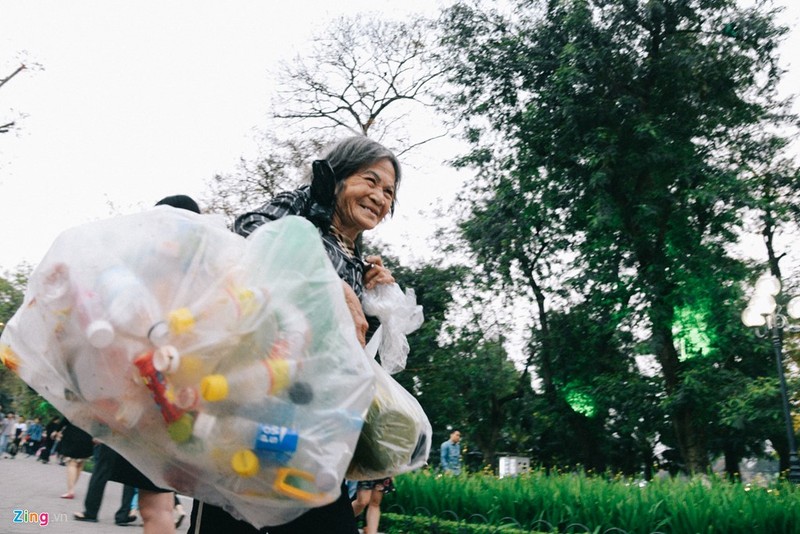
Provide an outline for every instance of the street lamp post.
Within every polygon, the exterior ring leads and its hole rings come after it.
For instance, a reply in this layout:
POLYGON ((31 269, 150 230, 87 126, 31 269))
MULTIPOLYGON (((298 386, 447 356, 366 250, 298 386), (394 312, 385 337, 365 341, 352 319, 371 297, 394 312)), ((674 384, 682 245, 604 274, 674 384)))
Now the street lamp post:
MULTIPOLYGON (((792 419, 783 366, 782 335, 784 331, 796 332, 800 330, 800 326, 790 324, 789 319, 782 312, 782 307, 777 305, 775 298, 779 293, 781 288, 780 282, 775 276, 768 274, 763 274, 756 283, 754 293, 742 314, 742 321, 746 326, 758 328, 757 334, 762 337, 769 335, 773 346, 777 367, 789 449, 789 471, 788 478, 790 482, 800 484, 800 460, 798 456, 792 419)), ((792 298, 786 308, 786 313, 793 319, 800 319, 800 297, 792 298)))

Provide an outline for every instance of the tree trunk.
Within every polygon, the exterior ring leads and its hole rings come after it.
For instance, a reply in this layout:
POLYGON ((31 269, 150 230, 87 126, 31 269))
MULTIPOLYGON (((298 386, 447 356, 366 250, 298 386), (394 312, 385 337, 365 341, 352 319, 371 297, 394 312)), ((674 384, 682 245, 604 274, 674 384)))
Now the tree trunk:
POLYGON ((734 481, 740 479, 740 455, 736 452, 735 448, 729 445, 725 445, 724 448, 725 472, 728 479, 734 481))
MULTIPOLYGON (((690 473, 705 473, 709 466, 706 448, 706 437, 701 422, 697 421, 694 414, 694 408, 691 400, 679 402, 675 410, 671 415, 672 423, 677 440, 678 449, 684 463, 684 469, 690 473)), ((653 334, 652 339, 653 347, 664 376, 666 393, 671 396, 679 393, 682 381, 678 354, 675 348, 671 327, 672 310, 662 310, 661 313, 656 312, 650 313, 653 320, 653 334)), ((653 306, 663 305, 657 302, 653 306)))

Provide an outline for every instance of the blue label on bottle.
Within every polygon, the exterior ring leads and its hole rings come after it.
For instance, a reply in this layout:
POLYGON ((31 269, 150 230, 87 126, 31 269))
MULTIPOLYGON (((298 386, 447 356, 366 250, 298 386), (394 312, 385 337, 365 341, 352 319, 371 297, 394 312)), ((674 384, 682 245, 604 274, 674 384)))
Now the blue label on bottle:
POLYGON ((258 453, 285 452, 292 452, 296 451, 298 442, 298 433, 294 430, 283 426, 271 425, 265 425, 261 424, 259 427, 256 437, 254 450, 258 453))

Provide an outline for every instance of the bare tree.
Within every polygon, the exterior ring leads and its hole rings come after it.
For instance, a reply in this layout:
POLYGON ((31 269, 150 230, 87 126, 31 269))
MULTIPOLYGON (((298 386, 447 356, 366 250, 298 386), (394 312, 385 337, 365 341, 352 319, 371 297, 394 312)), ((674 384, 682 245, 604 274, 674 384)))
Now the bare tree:
MULTIPOLYGON (((9 76, 0 79, 0 89, 9 81, 21 72, 27 68, 25 64, 21 64, 20 66, 15 69, 9 76)), ((10 121, 0 125, 0 133, 5 133, 9 132, 11 128, 15 125, 15 121, 10 121)))
POLYGON ((359 15, 336 19, 328 30, 313 40, 311 52, 307 57, 299 56, 292 62, 283 64, 279 76, 282 88, 275 103, 275 117, 301 126, 305 132, 330 133, 321 131, 346 129, 353 133, 367 135, 393 147, 399 155, 435 138, 442 137, 443 133, 412 140, 407 133, 407 123, 415 107, 433 108, 433 87, 443 72, 435 58, 431 22, 418 16, 404 21, 390 21, 359 15))
POLYGON ((216 175, 207 182, 208 190, 200 199, 206 211, 224 215, 231 224, 236 216, 246 210, 262 204, 274 196, 277 192, 293 188, 300 184, 309 170, 308 165, 309 157, 320 152, 323 143, 313 138, 294 140, 280 139, 269 131, 262 139, 261 155, 251 161, 241 157, 238 167, 234 172, 216 175))
MULTIPOLYGON (((236 214, 261 204, 279 191, 298 186, 307 172, 309 163, 320 150, 344 132, 367 135, 389 146, 399 156, 431 140, 444 136, 444 130, 412 139, 407 133, 410 118, 434 112, 434 86, 442 72, 435 58, 431 22, 417 17, 402 21, 389 21, 363 16, 337 18, 321 35, 312 39, 310 52, 280 65, 277 75, 281 87, 273 102, 273 122, 262 126, 261 155, 252 162, 242 159, 236 172, 215 175, 208 183, 209 192, 202 200, 208 211, 225 214, 230 220, 236 214)), ((415 126, 415 133, 424 129, 415 126)))

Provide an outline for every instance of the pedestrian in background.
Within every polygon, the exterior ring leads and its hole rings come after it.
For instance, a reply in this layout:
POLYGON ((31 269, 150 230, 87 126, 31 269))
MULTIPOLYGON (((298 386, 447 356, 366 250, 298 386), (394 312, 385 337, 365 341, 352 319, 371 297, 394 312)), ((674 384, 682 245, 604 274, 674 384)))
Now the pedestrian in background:
POLYGON ((73 499, 75 487, 85 464, 86 460, 92 456, 94 444, 91 436, 77 426, 75 426, 65 419, 64 424, 61 430, 62 435, 60 449, 61 453, 67 459, 67 491, 60 496, 64 499, 73 499))
POLYGON ((14 412, 9 412, 0 424, 0 449, 3 458, 15 457, 8 451, 13 445, 16 429, 16 420, 14 412))
POLYGON ((50 456, 55 444, 58 433, 62 425, 60 416, 54 416, 51 420, 44 428, 42 445, 43 447, 39 457, 37 460, 45 464, 49 463, 50 456))
POLYGON ((27 429, 26 451, 29 457, 37 453, 42 443, 43 429, 40 418, 36 416, 27 429))
MULTIPOLYGON (((102 501, 105 488, 112 475, 118 457, 117 453, 102 443, 95 444, 94 457, 95 461, 84 502, 84 511, 74 513, 75 520, 80 521, 96 522, 98 514, 102 501)), ((135 491, 134 487, 124 484, 123 488, 122 499, 120 507, 115 514, 115 524, 122 526, 134 521, 138 518, 131 513, 133 499, 135 491)))
POLYGON ((441 468, 445 474, 460 475, 461 471, 461 449, 459 443, 461 438, 461 434, 459 430, 455 429, 450 433, 450 438, 441 444, 441 468))

